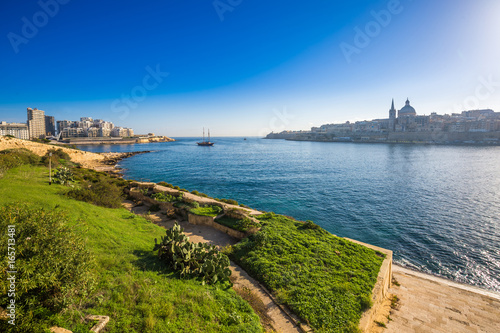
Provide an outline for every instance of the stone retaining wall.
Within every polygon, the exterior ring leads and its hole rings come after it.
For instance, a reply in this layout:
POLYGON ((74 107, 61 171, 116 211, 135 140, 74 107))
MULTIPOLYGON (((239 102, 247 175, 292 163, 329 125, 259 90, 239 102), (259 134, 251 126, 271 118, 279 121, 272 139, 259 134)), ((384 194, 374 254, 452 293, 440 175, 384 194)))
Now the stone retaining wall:
POLYGON ((215 222, 215 217, 201 216, 194 214, 188 212, 188 222, 192 224, 209 226, 225 233, 232 237, 239 239, 242 239, 246 237, 245 233, 235 230, 215 222))
POLYGON ((359 241, 347 238, 345 239, 380 252, 384 253, 386 256, 381 266, 379 273, 377 277, 377 281, 372 291, 372 298, 373 306, 363 313, 359 326, 362 332, 368 332, 371 325, 375 319, 378 312, 382 311, 383 302, 389 297, 388 289, 391 287, 392 279, 392 261, 393 253, 392 251, 369 244, 363 243, 359 241))

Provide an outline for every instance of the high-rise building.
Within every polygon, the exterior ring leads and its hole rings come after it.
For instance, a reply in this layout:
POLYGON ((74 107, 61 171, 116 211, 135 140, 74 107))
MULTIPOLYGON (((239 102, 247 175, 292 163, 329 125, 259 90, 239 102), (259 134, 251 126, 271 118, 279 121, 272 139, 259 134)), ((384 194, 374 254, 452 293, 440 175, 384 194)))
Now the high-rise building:
POLYGON ((33 138, 41 138, 45 137, 46 133, 45 124, 45 116, 44 111, 40 110, 36 108, 32 109, 33 108, 27 108, 27 122, 29 131, 29 135, 30 139, 33 138))
POLYGON ((56 134, 55 129, 56 131, 55 124, 55 118, 52 116, 45 116, 45 127, 46 135, 49 136, 53 136, 56 134))

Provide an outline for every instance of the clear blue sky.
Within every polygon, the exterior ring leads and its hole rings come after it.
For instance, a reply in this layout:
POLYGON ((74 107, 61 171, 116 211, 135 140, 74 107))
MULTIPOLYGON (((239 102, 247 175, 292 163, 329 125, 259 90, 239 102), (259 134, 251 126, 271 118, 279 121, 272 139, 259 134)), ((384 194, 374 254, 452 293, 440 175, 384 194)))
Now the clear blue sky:
POLYGON ((202 127, 209 127, 213 136, 252 136, 285 129, 306 129, 326 123, 350 121, 387 117, 392 97, 399 110, 408 96, 419 114, 460 112, 464 109, 491 108, 500 112, 500 2, 496 0, 466 0, 318 1, 204 0, 120 1, 43 0, 38 1, 2 1, 0 5, 0 120, 25 122, 27 107, 36 107, 59 119, 73 120, 86 116, 113 121, 116 125, 134 128, 136 133, 152 132, 172 136, 200 136, 202 127))

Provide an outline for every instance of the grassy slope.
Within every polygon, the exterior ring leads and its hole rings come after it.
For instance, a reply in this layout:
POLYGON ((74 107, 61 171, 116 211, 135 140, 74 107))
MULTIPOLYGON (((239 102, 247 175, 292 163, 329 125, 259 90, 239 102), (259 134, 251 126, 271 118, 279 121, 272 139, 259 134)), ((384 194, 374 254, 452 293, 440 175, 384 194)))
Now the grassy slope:
POLYGON ((109 315, 111 319, 106 329, 107 332, 256 332, 261 331, 259 320, 249 305, 231 290, 223 290, 219 288, 203 286, 196 280, 180 280, 158 261, 152 251, 153 239, 165 234, 163 229, 123 209, 108 209, 73 200, 61 195, 67 188, 57 185, 47 185, 47 168, 39 167, 23 166, 9 171, 0 181, 0 205, 12 202, 26 202, 48 208, 67 212, 71 223, 86 236, 89 248, 95 253, 99 266, 97 269, 99 285, 93 297, 83 300, 80 308, 70 309, 56 318, 56 323, 75 332, 88 332, 88 325, 81 324, 81 318, 87 314, 109 315))
POLYGON ((374 286, 383 259, 375 251, 335 236, 322 229, 306 229, 304 224, 269 212, 259 218, 263 225, 261 231, 237 244, 233 247, 231 257, 247 271, 268 287, 278 298, 318 332, 344 332, 357 331, 357 327, 363 311, 369 305, 371 292, 374 286))

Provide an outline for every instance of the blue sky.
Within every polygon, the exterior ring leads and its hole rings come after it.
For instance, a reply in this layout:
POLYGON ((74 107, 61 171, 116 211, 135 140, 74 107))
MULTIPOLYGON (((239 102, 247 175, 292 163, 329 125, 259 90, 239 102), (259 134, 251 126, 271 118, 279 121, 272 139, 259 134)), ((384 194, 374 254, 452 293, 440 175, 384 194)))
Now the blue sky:
POLYGON ((38 1, 2 1, 0 5, 0 121, 26 121, 26 107, 36 107, 59 119, 73 120, 86 116, 113 121, 116 125, 134 128, 136 133, 152 132, 175 137, 200 135, 202 127, 209 127, 213 136, 252 136, 285 129, 306 129, 328 123, 388 117, 391 99, 395 99, 396 108, 401 108, 408 96, 419 114, 460 112, 465 109, 488 108, 500 111, 500 19, 500 3, 496 0, 459 1, 445 0, 338 1, 182 0, 142 1, 42 0, 38 1))

